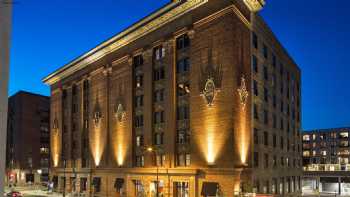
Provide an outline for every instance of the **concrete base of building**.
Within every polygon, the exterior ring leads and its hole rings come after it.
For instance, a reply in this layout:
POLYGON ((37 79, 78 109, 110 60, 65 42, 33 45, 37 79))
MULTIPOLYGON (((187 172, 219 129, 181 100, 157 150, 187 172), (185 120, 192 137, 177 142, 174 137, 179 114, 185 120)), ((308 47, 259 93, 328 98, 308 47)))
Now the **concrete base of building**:
MULTIPOLYGON (((74 170, 70 168, 60 169, 55 168, 50 173, 51 180, 54 184, 54 191, 64 194, 75 194, 83 196, 90 196, 107 197, 111 196, 124 197, 142 196, 149 197, 157 197, 157 181, 158 183, 158 196, 163 197, 176 197, 180 196, 189 197, 197 197, 204 196, 203 192, 207 191, 211 192, 213 185, 217 196, 242 196, 243 193, 254 195, 251 191, 242 191, 242 181, 247 179, 247 177, 242 177, 242 169, 168 169, 162 168, 158 169, 152 168, 134 168, 104 169, 94 169, 74 170)), ((279 195, 269 195, 265 194, 262 196, 301 196, 300 191, 295 193, 279 195)))
POLYGON ((332 173, 327 174, 310 176, 304 176, 303 178, 303 182, 302 186, 303 192, 309 192, 326 193, 330 193, 340 195, 350 196, 350 173, 344 173, 340 174, 332 173))

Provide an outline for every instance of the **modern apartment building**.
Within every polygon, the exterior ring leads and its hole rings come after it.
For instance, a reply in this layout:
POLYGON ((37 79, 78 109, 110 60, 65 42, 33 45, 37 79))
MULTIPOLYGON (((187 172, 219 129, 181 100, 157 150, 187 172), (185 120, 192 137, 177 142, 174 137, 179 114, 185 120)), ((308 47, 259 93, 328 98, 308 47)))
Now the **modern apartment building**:
POLYGON ((46 77, 43 81, 51 87, 51 122, 52 178, 58 191, 83 193, 88 196, 161 196, 193 197, 200 196, 233 196, 242 193, 274 194, 282 196, 294 196, 300 194, 301 160, 300 123, 300 70, 262 19, 256 12, 263 7, 265 1, 239 0, 189 0, 171 2, 127 29, 46 77))
POLYGON ((307 190, 317 190, 327 192, 333 192, 341 194, 350 194, 350 162, 349 164, 350 151, 349 140, 350 128, 334 128, 330 129, 323 129, 307 131, 304 131, 302 135, 303 145, 303 158, 304 180, 303 187, 307 190))
POLYGON ((22 91, 20 91, 9 98, 8 115, 6 161, 7 183, 9 185, 21 185, 46 182, 49 180, 50 154, 50 136, 49 127, 50 119, 49 115, 50 105, 50 101, 49 97, 22 91))
POLYGON ((4 191, 5 171, 6 145, 5 147, 6 141, 6 134, 7 112, 7 105, 8 79, 10 52, 10 42, 11 24, 12 12, 11 1, 0 0, 0 77, 0 136, 0 196, 2 196, 4 191))

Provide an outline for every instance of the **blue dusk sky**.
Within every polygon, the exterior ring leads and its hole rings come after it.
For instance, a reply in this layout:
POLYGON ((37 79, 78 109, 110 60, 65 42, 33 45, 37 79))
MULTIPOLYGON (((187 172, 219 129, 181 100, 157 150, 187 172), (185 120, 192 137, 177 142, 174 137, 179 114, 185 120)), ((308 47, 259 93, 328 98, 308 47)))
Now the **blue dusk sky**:
MULTIPOLYGON (((56 0, 18 0, 14 6, 9 95, 13 94, 20 90, 24 90, 41 94, 49 95, 49 88, 42 83, 41 79, 58 68, 129 26, 146 15, 166 4, 170 0, 72 0, 68 1, 56 0)), ((326 128, 350 126, 350 81, 350 65, 349 61, 350 33, 350 13, 348 9, 350 1, 346 0, 336 0, 336 3, 324 0, 266 0, 267 4, 261 14, 281 42, 302 70, 302 123, 304 129, 326 128)))

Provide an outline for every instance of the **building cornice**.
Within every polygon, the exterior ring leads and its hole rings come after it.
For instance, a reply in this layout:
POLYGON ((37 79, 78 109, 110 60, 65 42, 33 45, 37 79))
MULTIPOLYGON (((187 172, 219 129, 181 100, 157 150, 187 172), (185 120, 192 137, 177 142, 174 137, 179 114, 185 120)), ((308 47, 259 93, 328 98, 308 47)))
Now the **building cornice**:
POLYGON ((163 8, 159 10, 135 24, 125 30, 112 38, 104 42, 98 46, 64 66, 43 79, 43 82, 49 85, 51 85, 59 81, 84 68, 90 64, 98 60, 132 42, 150 33, 168 23, 178 18, 188 12, 208 2, 208 0, 191 0, 187 1, 175 1, 167 5, 163 8))

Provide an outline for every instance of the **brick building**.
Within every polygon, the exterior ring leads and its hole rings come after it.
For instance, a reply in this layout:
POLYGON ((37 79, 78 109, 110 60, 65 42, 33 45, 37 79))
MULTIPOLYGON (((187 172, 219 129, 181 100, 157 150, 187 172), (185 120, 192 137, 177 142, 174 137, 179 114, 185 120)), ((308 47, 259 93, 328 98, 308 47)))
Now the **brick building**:
POLYGON ((51 120, 52 178, 58 191, 83 193, 89 196, 158 196, 213 196, 217 195, 232 196, 241 193, 272 193, 285 196, 299 194, 301 170, 300 117, 300 70, 278 41, 260 16, 255 13, 265 5, 263 1, 190 0, 172 2, 43 79, 51 88, 51 120))
POLYGON ((9 98, 8 118, 7 135, 6 164, 7 180, 7 184, 23 185, 29 183, 41 183, 49 180, 48 176, 50 164, 50 137, 49 128, 50 119, 49 115, 50 105, 50 101, 49 97, 22 91, 20 91, 9 98))
POLYGON ((303 161, 304 179, 303 186, 305 190, 318 190, 321 192, 333 192, 345 195, 350 195, 350 165, 349 161, 350 155, 349 136, 350 132, 350 128, 332 128, 330 129, 321 129, 308 131, 304 131, 302 135, 303 145, 303 161))

